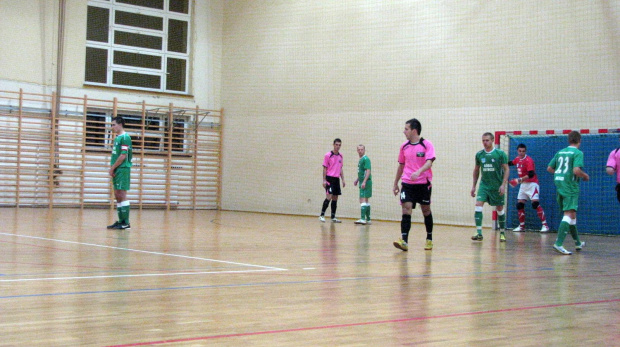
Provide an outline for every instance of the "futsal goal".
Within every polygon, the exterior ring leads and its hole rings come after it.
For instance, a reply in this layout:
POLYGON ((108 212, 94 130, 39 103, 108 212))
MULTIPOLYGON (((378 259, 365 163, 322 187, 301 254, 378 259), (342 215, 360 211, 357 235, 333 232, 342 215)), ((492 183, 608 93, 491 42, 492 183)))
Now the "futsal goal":
MULTIPOLYGON (((615 176, 611 176, 605 173, 606 164, 609 154, 612 150, 620 146, 619 137, 620 129, 581 129, 582 139, 580 148, 584 153, 584 170, 590 177, 589 182, 581 182, 580 189, 579 208, 577 218, 578 232, 589 234, 620 235, 620 205, 617 200, 615 189, 615 176)), ((563 215, 556 201, 556 191, 552 175, 547 172, 547 165, 557 151, 568 146, 567 135, 572 130, 553 130, 533 131, 496 131, 495 145, 503 150, 508 154, 509 160, 513 160, 517 155, 517 146, 522 143, 527 146, 527 154, 535 161, 536 171, 540 184, 540 205, 544 208, 548 224, 552 231, 556 231, 563 215)), ((506 228, 513 228, 519 225, 516 206, 518 190, 518 186, 514 188, 507 187, 506 211, 507 209, 506 228)), ((529 200, 526 204, 526 228, 533 231, 540 230, 541 224, 536 213, 531 207, 529 200)), ((516 178, 517 174, 515 166, 510 166, 510 179, 516 178)))

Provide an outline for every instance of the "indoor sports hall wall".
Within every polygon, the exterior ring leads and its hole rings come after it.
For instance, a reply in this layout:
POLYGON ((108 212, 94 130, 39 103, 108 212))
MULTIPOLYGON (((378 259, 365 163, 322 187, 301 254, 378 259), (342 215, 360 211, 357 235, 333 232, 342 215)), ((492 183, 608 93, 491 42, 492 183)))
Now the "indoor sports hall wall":
MULTIPOLYGON (((616 1, 555 1, 551 0, 505 1, 279 1, 239 0, 224 3, 222 104, 225 110, 224 130, 222 205, 223 209, 309 215, 318 215, 324 196, 321 186, 322 158, 336 137, 342 138, 346 187, 338 205, 339 217, 359 218, 358 190, 353 185, 357 168, 356 144, 364 143, 373 166, 372 216, 376 219, 401 220, 398 199, 391 194, 399 145, 405 140, 402 130, 407 119, 417 117, 423 124, 422 136, 434 142, 438 158, 434 164, 433 213, 437 223, 472 225, 474 200, 470 195, 474 154, 482 148, 480 139, 483 132, 502 130, 608 128, 620 126, 620 3, 616 1)), ((604 170, 605 163, 589 163, 589 170, 604 170)), ((485 224, 490 225, 491 212, 485 207, 485 224)), ((546 163, 538 162, 542 176, 546 163)), ((414 221, 421 221, 420 213, 415 211, 414 221)))
MULTIPOLYGON (((19 1, 0 1, 0 48, 0 148, 0 206, 113 206, 113 197, 107 170, 110 153, 110 125, 112 115, 123 115, 129 123, 126 128, 134 140, 134 167, 129 198, 135 208, 147 207, 213 209, 218 208, 220 196, 219 181, 220 133, 223 0, 188 1, 185 8, 182 1, 23 0, 19 1), (170 18, 178 18, 181 13, 188 18, 186 31, 188 55, 185 93, 162 92, 140 87, 134 89, 110 85, 87 84, 85 76, 90 65, 88 50, 90 29, 107 30, 109 40, 98 48, 115 42, 117 34, 130 32, 143 38, 125 41, 109 51, 106 67, 117 64, 115 71, 134 73, 149 56, 165 61, 171 57, 143 44, 147 38, 165 37, 163 29, 144 30, 143 26, 153 22, 168 23, 170 18), (115 60, 117 51, 136 56, 121 63, 115 60), (89 19, 94 8, 106 9, 106 15, 89 19), (117 21, 119 13, 133 13, 131 20, 117 21), (158 6, 162 7, 159 12, 152 9, 158 6), (115 6, 118 12, 108 10, 115 6)), ((148 65, 140 76, 168 74, 167 65, 163 64, 156 68, 148 65)), ((136 78, 130 82, 141 82, 136 78)))

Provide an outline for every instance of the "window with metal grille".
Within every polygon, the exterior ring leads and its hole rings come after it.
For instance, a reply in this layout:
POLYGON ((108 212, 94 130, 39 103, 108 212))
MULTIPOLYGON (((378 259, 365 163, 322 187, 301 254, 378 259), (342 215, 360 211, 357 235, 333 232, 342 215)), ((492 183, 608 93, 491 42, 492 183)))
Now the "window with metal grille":
POLYGON ((191 0, 88 0, 85 84, 184 94, 188 94, 190 37, 191 0))
MULTIPOLYGON (((136 114, 129 112, 121 112, 116 113, 125 120, 124 130, 129 134, 132 139, 132 146, 135 151, 143 151, 146 153, 167 153, 169 146, 173 154, 189 154, 186 137, 187 131, 188 120, 186 116, 174 115, 172 129, 169 128, 169 122, 166 114, 158 113, 154 113, 143 118, 140 114, 136 114)), ((86 133, 86 146, 92 148, 100 148, 111 149, 114 136, 111 130, 112 115, 112 111, 89 110, 87 114, 86 133)))

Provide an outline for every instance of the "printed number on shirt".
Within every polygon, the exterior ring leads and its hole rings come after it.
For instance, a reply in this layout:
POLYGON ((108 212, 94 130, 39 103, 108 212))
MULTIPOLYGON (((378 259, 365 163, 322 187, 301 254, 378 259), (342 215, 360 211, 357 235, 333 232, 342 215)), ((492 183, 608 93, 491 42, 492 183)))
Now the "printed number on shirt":
POLYGON ((403 200, 407 197, 406 196, 404 190, 403 192, 401 192, 400 196, 402 201, 403 200))
POLYGON ((558 167, 556 171, 554 172, 557 174, 565 174, 567 171, 569 166, 570 158, 568 157, 558 157, 558 167), (563 168, 561 167, 564 166, 563 168))

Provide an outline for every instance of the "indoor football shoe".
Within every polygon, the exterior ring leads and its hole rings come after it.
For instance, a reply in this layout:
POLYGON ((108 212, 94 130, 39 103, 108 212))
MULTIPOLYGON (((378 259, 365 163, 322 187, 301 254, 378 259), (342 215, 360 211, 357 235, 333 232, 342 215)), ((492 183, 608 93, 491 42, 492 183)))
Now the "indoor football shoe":
POLYGON ((500 242, 506 242, 506 238, 504 233, 502 233, 504 232, 500 233, 500 242))
POLYGON ((320 215, 322 216, 319 216, 319 220, 322 222, 325 222, 325 220, 324 216, 320 215))
POLYGON ((122 230, 131 229, 130 224, 126 223, 119 223, 113 228, 118 230, 122 230))
POLYGON ((365 220, 361 219, 358 220, 353 223, 363 225, 367 224, 365 220))
POLYGON ((107 229, 117 229, 117 227, 121 224, 117 221, 115 222, 111 225, 107 226, 107 229))
POLYGON ((553 247, 554 250, 559 253, 565 255, 571 255, 572 253, 568 251, 562 246, 558 246, 554 244, 553 247))
POLYGON ((366 223, 366 225, 371 225, 372 224, 371 220, 367 220, 366 223))
POLYGON ((424 249, 427 250, 432 250, 433 248, 433 244, 432 240, 428 240, 427 238, 426 243, 424 249))
POLYGON ((523 226, 519 226, 515 228, 514 227, 513 232, 520 232, 525 231, 525 228, 523 226))
POLYGON ((472 236, 471 239, 475 241, 481 241, 483 240, 483 236, 480 234, 476 234, 472 236))
POLYGON ((341 223, 341 221, 336 218, 333 218, 331 219, 332 223, 341 223))
POLYGON ((578 244, 575 249, 577 250, 575 251, 581 251, 585 245, 585 241, 581 242, 579 246, 578 244))
POLYGON ((540 231, 541 232, 548 232, 550 230, 548 226, 547 225, 543 225, 540 231))
POLYGON ((393 244, 395 247, 404 251, 408 251, 408 247, 407 243, 403 240, 401 239, 398 240, 393 242, 393 244))

